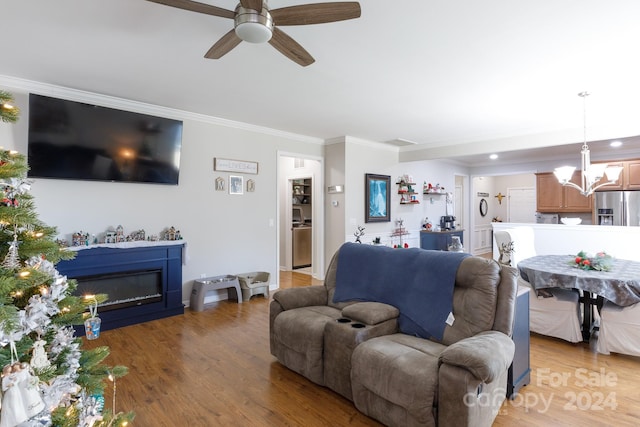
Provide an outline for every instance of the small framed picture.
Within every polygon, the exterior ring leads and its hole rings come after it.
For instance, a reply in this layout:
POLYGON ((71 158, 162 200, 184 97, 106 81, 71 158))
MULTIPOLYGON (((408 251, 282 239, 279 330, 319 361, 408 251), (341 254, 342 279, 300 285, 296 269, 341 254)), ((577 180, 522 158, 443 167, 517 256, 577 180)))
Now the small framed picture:
POLYGON ((242 195, 244 191, 243 186, 244 185, 242 176, 236 176, 230 175, 229 178, 229 194, 231 194, 242 195))
POLYGON ((253 179, 249 179, 247 182, 247 192, 254 192, 255 190, 255 182, 253 179))

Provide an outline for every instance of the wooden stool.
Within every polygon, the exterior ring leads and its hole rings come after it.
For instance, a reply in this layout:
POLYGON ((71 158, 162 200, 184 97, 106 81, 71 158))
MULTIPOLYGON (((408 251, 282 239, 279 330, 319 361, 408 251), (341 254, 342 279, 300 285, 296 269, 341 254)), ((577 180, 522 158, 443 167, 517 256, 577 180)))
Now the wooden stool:
POLYGON ((225 275, 195 280, 193 286, 190 301, 190 308, 195 311, 202 311, 204 307, 204 297, 208 291, 222 289, 229 289, 228 293, 230 300, 233 296, 239 304, 243 302, 242 295, 237 276, 225 275))

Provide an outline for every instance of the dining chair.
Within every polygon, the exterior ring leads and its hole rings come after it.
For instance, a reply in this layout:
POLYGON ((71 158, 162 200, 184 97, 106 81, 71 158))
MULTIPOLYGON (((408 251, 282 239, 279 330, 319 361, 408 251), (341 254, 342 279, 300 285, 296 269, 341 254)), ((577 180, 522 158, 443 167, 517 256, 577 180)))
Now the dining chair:
MULTIPOLYGON (((529 288, 530 300, 530 331, 543 335, 562 339, 574 343, 583 341, 581 326, 580 296, 577 290, 554 288, 548 288, 536 291, 531 284, 519 276, 517 285, 529 288)), ((499 252, 499 262, 516 268, 519 261, 536 255, 534 243, 534 233, 532 228, 524 226, 494 232, 494 236, 499 252)))
POLYGON ((596 348, 598 352, 603 354, 618 353, 636 356, 640 356, 640 302, 626 307, 619 306, 607 300, 600 311, 600 322, 598 338, 596 348))

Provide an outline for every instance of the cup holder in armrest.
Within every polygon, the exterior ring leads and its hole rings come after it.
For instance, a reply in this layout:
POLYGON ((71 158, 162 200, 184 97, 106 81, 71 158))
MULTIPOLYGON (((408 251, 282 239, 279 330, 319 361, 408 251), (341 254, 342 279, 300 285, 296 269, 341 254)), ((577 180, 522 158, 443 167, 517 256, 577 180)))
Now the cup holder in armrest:
POLYGON ((340 323, 350 323, 351 321, 351 319, 345 318, 338 318, 336 321, 340 323))
POLYGON ((361 323, 353 323, 351 326, 354 328, 365 328, 366 325, 365 325, 361 323))

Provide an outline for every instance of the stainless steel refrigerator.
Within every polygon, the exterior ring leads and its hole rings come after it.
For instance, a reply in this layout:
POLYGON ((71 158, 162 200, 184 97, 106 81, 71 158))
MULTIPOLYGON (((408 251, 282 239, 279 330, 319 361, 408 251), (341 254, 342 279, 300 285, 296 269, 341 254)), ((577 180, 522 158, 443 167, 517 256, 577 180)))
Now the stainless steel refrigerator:
POLYGON ((640 191, 608 191, 606 192, 595 192, 595 198, 594 209, 596 224, 601 225, 628 226, 640 226, 640 191))

